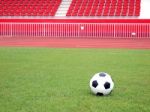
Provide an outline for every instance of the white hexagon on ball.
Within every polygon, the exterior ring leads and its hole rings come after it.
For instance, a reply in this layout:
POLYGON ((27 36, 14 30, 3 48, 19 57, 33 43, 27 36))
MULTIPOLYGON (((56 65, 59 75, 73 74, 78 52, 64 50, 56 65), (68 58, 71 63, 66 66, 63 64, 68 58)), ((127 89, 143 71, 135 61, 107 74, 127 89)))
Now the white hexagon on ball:
POLYGON ((90 86, 91 92, 98 96, 109 95, 112 91, 114 87, 114 83, 111 77, 108 73, 102 72, 98 73, 97 73, 91 78, 90 82, 90 86))

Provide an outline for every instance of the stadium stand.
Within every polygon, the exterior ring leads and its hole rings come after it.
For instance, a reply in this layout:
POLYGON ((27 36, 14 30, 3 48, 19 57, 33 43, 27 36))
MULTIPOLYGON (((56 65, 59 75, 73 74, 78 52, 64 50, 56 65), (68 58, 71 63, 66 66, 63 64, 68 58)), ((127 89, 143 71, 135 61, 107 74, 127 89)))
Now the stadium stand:
POLYGON ((0 37, 34 37, 67 38, 150 38, 150 20, 145 19, 141 18, 149 14, 144 12, 148 12, 147 8, 149 8, 150 2, 146 2, 142 0, 0 0, 0 37), (146 8, 142 8, 146 6, 145 4, 147 4, 146 8))
POLYGON ((54 15, 59 16, 59 15, 66 16, 140 16, 140 6, 141 0, 0 0, 0 16, 56 16, 54 15), (58 8, 59 10, 57 14, 57 12, 58 8), (64 15, 63 13, 64 11, 64 15))
POLYGON ((73 0, 71 4, 67 13, 67 16, 139 16, 140 14, 140 6, 141 0, 73 0))
POLYGON ((61 0, 0 0, 0 16, 54 16, 61 2, 61 0))

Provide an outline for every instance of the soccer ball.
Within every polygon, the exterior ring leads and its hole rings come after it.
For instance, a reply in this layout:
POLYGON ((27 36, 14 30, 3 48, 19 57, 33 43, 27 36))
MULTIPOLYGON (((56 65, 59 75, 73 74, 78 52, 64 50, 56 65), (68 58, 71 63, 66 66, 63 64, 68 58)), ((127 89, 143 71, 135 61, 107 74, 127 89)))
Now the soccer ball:
POLYGON ((98 73, 97 73, 91 78, 90 82, 90 86, 92 93, 93 93, 98 96, 100 96, 107 95, 111 93, 114 87, 114 83, 111 77, 108 73, 102 72, 98 73))

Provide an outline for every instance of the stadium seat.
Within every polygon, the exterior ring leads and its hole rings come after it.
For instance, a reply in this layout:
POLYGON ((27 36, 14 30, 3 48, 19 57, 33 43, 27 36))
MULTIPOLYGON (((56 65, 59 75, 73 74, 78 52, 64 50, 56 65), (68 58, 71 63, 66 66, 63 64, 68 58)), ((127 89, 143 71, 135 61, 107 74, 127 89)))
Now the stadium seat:
MULTIPOLYGON (((141 0, 67 0, 71 2, 71 3, 67 12, 67 13, 64 14, 67 16, 140 16, 140 9, 141 0)), ((61 4, 62 0, 0 0, 0 16, 55 16, 56 13, 58 9, 61 4)))
POLYGON ((66 15, 67 16, 140 16, 140 8, 141 0, 72 0, 72 2, 66 15))
POLYGON ((54 16, 61 2, 61 0, 0 0, 0 16, 54 16))

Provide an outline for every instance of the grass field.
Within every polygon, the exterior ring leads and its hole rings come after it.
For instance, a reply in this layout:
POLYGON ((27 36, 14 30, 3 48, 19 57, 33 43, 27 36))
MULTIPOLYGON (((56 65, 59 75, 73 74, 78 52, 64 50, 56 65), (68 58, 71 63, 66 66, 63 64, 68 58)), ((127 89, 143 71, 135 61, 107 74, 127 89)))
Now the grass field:
POLYGON ((139 50, 117 49, 64 49, 42 48, 0 48, 0 112, 150 112, 150 50, 139 50), (91 94, 89 87, 89 81, 93 74, 101 71, 105 71, 111 74, 115 82, 115 87, 113 92, 111 95, 103 97, 98 97, 91 94))

